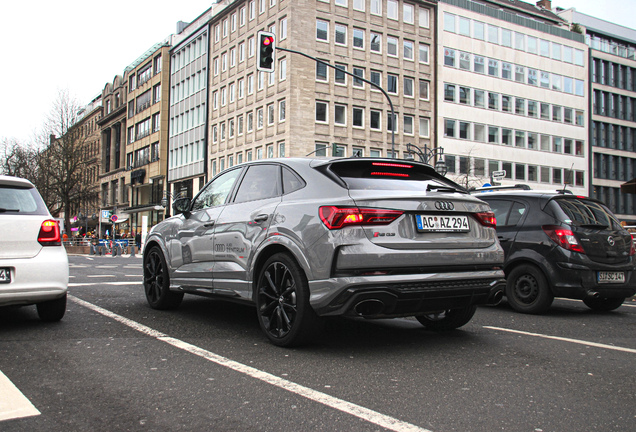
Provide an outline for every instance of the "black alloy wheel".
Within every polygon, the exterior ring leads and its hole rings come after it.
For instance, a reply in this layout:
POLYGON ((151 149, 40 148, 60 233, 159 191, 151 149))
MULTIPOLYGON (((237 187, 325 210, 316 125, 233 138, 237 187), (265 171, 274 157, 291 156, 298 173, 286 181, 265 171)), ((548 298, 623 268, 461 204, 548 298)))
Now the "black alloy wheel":
POLYGON ((184 294, 170 291, 169 288, 170 284, 168 271, 166 261, 161 250, 158 246, 153 246, 144 257, 144 288, 146 297, 149 305, 154 309, 164 310, 175 309, 181 304, 184 294))
POLYGON ((507 277, 506 296, 508 302, 513 309, 519 312, 531 314, 541 314, 546 312, 553 302, 554 297, 548 285, 546 278, 540 269, 533 265, 527 264, 522 264, 512 270, 507 277))
POLYGON ((265 263, 258 279, 256 300, 259 323, 262 329, 273 344, 286 347, 296 346, 308 340, 313 334, 317 328, 317 317, 309 304, 309 287, 304 272, 292 257, 285 253, 278 253, 269 258, 265 263))

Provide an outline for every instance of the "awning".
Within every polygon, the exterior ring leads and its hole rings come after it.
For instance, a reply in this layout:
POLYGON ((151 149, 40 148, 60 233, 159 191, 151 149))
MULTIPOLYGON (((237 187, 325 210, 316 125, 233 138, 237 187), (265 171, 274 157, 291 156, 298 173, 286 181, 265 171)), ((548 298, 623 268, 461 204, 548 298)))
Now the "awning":
POLYGON ((625 193, 636 194, 636 178, 633 179, 621 185, 620 190, 621 188, 621 192, 625 193))

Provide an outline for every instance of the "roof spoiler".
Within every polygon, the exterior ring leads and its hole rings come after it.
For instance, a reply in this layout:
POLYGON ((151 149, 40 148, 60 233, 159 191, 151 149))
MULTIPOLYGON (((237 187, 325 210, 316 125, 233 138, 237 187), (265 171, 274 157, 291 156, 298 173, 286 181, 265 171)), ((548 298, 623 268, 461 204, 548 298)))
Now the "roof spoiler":
POLYGON ((501 190, 516 190, 514 189, 523 190, 531 190, 531 187, 525 184, 517 184, 513 185, 508 185, 490 186, 474 188, 474 187, 469 189, 469 193, 477 192, 481 192, 501 190))

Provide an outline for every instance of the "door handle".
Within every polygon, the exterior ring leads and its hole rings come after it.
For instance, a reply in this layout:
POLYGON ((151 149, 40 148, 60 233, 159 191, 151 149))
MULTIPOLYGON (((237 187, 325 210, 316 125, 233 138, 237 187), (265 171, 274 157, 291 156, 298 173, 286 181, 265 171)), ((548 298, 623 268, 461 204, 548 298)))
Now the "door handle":
POLYGON ((214 226, 215 221, 209 221, 211 222, 204 223, 203 226, 207 228, 214 226))
POLYGON ((268 215, 266 214, 261 214, 257 216, 254 219, 255 222, 263 222, 267 220, 268 219, 268 215))

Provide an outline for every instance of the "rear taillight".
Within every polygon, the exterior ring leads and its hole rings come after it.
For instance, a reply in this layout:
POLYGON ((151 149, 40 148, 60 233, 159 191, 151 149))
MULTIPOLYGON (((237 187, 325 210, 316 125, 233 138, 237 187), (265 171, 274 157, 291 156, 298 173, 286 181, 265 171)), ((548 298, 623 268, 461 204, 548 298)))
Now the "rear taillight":
POLYGON ((38 241, 41 245, 46 246, 61 246, 61 241, 60 230, 58 222, 54 220, 47 220, 42 223, 38 236, 38 241))
POLYGON ((631 243, 630 252, 630 256, 632 256, 636 255, 636 241, 632 235, 631 237, 631 243))
POLYGON ((479 223, 486 227, 496 228, 496 221, 495 214, 491 211, 486 211, 488 212, 483 212, 475 213, 473 214, 479 223))
POLYGON ((581 253, 586 253, 572 231, 559 226, 550 225, 546 225, 541 227, 547 235, 558 245, 568 250, 581 253))
POLYGON ((319 214, 322 221, 330 230, 340 229, 347 226, 358 225, 384 225, 389 224, 402 215, 402 211, 382 209, 332 206, 323 206, 319 208, 319 214))

